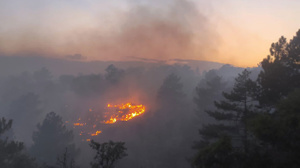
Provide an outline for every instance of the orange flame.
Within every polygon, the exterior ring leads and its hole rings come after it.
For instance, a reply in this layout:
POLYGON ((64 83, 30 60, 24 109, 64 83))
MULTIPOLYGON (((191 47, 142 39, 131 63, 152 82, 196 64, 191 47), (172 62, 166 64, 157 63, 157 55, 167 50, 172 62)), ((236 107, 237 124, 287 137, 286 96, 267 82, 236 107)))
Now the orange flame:
POLYGON ((126 103, 126 104, 115 105, 109 104, 107 106, 108 109, 113 109, 116 111, 112 111, 113 114, 110 113, 112 112, 106 112, 107 115, 104 116, 111 114, 110 117, 109 119, 103 121, 103 123, 108 124, 113 124, 117 122, 118 121, 126 121, 131 120, 131 119, 144 113, 145 111, 145 106, 143 105, 134 105, 130 103, 126 103))
POLYGON ((91 136, 96 136, 101 133, 103 132, 101 131, 96 131, 96 132, 91 134, 91 136))
MULTIPOLYGON (((89 138, 100 135, 103 132, 99 130, 98 122, 102 120, 102 123, 107 124, 113 124, 117 122, 118 121, 127 121, 132 119, 144 113, 145 111, 145 106, 143 105, 135 105, 131 103, 127 103, 125 104, 117 104, 119 105, 107 104, 107 106, 106 111, 103 116, 102 116, 92 109, 89 109, 90 113, 88 118, 78 118, 76 122, 77 123, 73 123, 73 128, 79 129, 80 132, 77 133, 81 136, 85 136, 87 138, 89 138)), ((91 139, 83 139, 83 141, 91 141, 91 139)), ((70 121, 66 121, 67 124, 70 121)))

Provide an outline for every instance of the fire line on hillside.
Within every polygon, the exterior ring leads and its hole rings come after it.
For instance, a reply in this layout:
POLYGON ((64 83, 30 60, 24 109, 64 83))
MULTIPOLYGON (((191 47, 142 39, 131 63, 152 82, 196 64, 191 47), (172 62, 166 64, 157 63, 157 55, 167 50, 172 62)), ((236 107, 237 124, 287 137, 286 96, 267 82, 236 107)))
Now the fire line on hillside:
POLYGON ((104 117, 106 118, 110 118, 108 120, 104 120, 103 123, 108 124, 113 124, 117 122, 118 121, 126 121, 131 120, 131 119, 144 113, 145 111, 145 106, 143 105, 134 105, 130 103, 125 103, 127 104, 116 105, 108 104, 107 107, 109 109, 114 109, 107 112, 106 112, 104 117))
MULTIPOLYGON (((136 105, 131 103, 121 104, 112 104, 108 103, 106 107, 104 114, 104 116, 100 116, 98 113, 94 113, 94 115, 89 117, 86 121, 81 118, 78 119, 76 123, 73 123, 73 127, 76 128, 81 128, 80 131, 79 135, 83 136, 84 135, 90 137, 85 141, 89 141, 91 136, 97 136, 103 132, 96 126, 100 123, 101 124, 114 124, 119 121, 128 121, 144 113, 146 109, 144 105, 140 104, 141 105, 136 105)), ((92 109, 89 109, 89 112, 92 112, 92 109)))

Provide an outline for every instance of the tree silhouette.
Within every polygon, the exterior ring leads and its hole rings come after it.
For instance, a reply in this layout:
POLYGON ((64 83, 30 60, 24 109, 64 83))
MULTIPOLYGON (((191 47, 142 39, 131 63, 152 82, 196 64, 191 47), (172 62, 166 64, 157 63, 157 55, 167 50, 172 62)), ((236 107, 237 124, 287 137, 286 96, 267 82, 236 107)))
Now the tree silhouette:
POLYGON ((107 80, 114 84, 119 82, 124 75, 124 70, 116 68, 113 64, 109 65, 105 70, 106 72, 105 76, 106 80, 107 80))
POLYGON ((167 136, 172 137, 176 131, 182 131, 178 128, 181 127, 182 121, 184 121, 186 116, 183 115, 183 111, 187 109, 185 99, 185 95, 182 90, 183 86, 180 80, 180 79, 181 78, 174 74, 169 74, 164 80, 162 85, 159 89, 157 93, 157 100, 156 98, 158 108, 157 112, 155 114, 153 119, 155 120, 158 130, 155 130, 156 133, 161 135, 157 135, 156 140, 160 141, 166 137, 167 136), (178 121, 178 118, 181 118, 181 121, 178 121))
POLYGON ((55 113, 51 112, 46 115, 46 117, 42 123, 37 125, 37 131, 34 132, 32 138, 34 143, 31 148, 31 151, 34 156, 38 159, 38 161, 47 163, 51 165, 54 165, 56 161, 56 157, 62 153, 63 153, 65 148, 69 148, 71 155, 71 157, 75 157, 78 153, 73 142, 73 132, 68 130, 67 129, 63 122, 61 117, 55 113))
POLYGON ((189 154, 186 150, 190 135, 189 126, 185 123, 190 120, 188 112, 193 110, 188 106, 186 99, 186 95, 183 91, 183 85, 180 77, 173 73, 165 77, 163 83, 157 93, 156 103, 158 108, 152 117, 148 119, 149 123, 151 124, 150 129, 147 134, 151 135, 148 140, 150 143, 153 151, 161 151, 157 152, 149 153, 149 157, 155 158, 156 162, 151 164, 153 164, 153 167, 176 167, 182 164, 182 157, 189 154), (175 149, 174 146, 178 146, 175 149))
POLYGON ((281 37, 278 42, 272 44, 270 50, 270 55, 261 62, 261 65, 263 69, 260 73, 257 81, 260 87, 258 96, 260 103, 262 107, 272 107, 279 101, 287 96, 289 92, 293 91, 294 88, 300 88, 300 63, 299 65, 300 57, 300 48, 299 50, 300 42, 300 29, 289 43, 288 43, 285 37, 281 37))
POLYGON ((199 116, 204 110, 212 108, 213 102, 221 97, 222 91, 224 91, 226 84, 227 83, 223 82, 221 77, 216 74, 215 70, 212 70, 208 72, 205 75, 204 79, 200 81, 200 82, 196 88, 196 90, 195 88, 196 94, 194 98, 194 102, 197 106, 197 110, 196 111, 199 116))
POLYGON ((252 108, 253 104, 252 103, 253 92, 255 87, 255 83, 249 78, 250 72, 245 69, 235 80, 234 86, 231 92, 223 92, 224 100, 214 102, 217 110, 211 111, 210 110, 206 111, 208 115, 214 118, 218 123, 214 124, 210 124, 204 125, 202 129, 199 131, 203 139, 203 140, 196 144, 195 148, 199 150, 198 154, 195 158, 194 163, 198 167, 207 167, 204 165, 215 163, 211 166, 218 166, 229 167, 234 163, 228 162, 229 159, 234 160, 235 155, 236 153, 245 154, 249 153, 249 144, 248 119, 251 115, 253 113, 252 108), (224 149, 228 149, 229 151, 224 151, 224 149), (235 150, 232 150, 233 146, 235 150), (228 158, 230 156, 233 158, 228 158))
POLYGON ((232 145, 231 138, 227 136, 223 136, 215 142, 209 145, 207 145, 200 150, 198 152, 195 156, 195 157, 192 163, 194 165, 197 167, 204 168, 213 168, 215 167, 230 168, 232 164, 233 159, 232 152, 233 148, 232 145))
POLYGON ((14 141, 9 141, 8 138, 2 137, 3 133, 4 133, 10 129, 12 125, 12 120, 7 121, 5 118, 1 118, 0 121, 0 164, 1 168, 17 168, 22 167, 33 168, 37 167, 37 165, 34 160, 35 159, 30 158, 26 153, 25 155, 24 147, 23 143, 14 141))
POLYGON ((180 77, 172 73, 165 78, 162 85, 158 91, 157 96, 157 98, 159 102, 159 104, 166 104, 167 106, 171 104, 181 103, 184 96, 185 96, 182 90, 183 86, 181 82, 180 81, 180 77))
POLYGON ((98 143, 92 140, 90 144, 90 145, 93 149, 97 151, 97 152, 94 158, 94 162, 91 163, 92 168, 114 168, 116 162, 126 156, 127 156, 126 150, 127 150, 124 145, 126 143, 122 142, 115 142, 111 141, 102 143, 98 143))
POLYGON ((272 113, 267 112, 260 114, 253 119, 251 126, 251 128, 254 134, 260 141, 261 145, 259 146, 261 151, 270 158, 269 165, 275 167, 299 167, 300 165, 299 156, 300 158, 300 137, 299 133, 300 129, 300 90, 298 89, 288 95, 286 99, 280 101, 277 106, 275 111, 272 113))
POLYGON ((76 167, 75 164, 74 158, 72 158, 70 157, 70 153, 68 152, 68 148, 66 148, 65 151, 62 156, 57 158, 57 164, 59 167, 60 168, 74 168, 76 167))

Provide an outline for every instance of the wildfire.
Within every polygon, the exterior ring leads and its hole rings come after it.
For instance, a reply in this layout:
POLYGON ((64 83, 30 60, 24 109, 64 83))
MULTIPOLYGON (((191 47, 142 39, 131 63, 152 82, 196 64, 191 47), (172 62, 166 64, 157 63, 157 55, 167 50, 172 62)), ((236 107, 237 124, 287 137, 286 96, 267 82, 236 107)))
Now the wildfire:
POLYGON ((131 119, 144 113, 145 111, 145 106, 143 105, 134 105, 130 103, 126 103, 126 104, 115 105, 109 104, 107 105, 107 109, 109 110, 104 117, 109 118, 106 116, 110 115, 109 119, 104 120, 103 123, 108 124, 113 124, 117 122, 118 121, 126 121, 131 120, 131 119))
MULTIPOLYGON (((87 115, 82 118, 78 118, 76 122, 73 123, 73 128, 77 129, 79 135, 84 137, 83 141, 90 141, 92 137, 99 136, 102 132, 103 124, 113 124, 119 121, 127 121, 132 119, 144 113, 145 111, 145 106, 143 105, 136 105, 131 103, 127 103, 125 104, 117 104, 115 105, 111 104, 107 104, 106 111, 103 115, 96 110, 89 108, 88 111, 87 115), (100 123, 98 122, 103 121, 100 123)), ((64 122, 69 124, 69 121, 64 122)))
POLYGON ((96 132, 91 134, 91 136, 96 136, 102 132, 103 131, 96 131, 96 132))

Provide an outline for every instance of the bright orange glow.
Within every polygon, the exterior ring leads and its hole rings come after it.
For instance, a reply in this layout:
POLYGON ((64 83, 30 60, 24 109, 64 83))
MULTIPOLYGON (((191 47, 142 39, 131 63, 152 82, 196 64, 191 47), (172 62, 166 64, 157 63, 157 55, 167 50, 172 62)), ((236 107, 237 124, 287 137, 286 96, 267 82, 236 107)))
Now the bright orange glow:
POLYGON ((96 131, 96 132, 91 134, 91 136, 96 136, 101 133, 103 132, 101 131, 96 131))
POLYGON ((113 124, 117 122, 118 121, 126 121, 131 120, 131 119, 144 113, 145 111, 145 106, 143 105, 134 105, 130 103, 127 103, 125 104, 116 105, 108 104, 107 107, 109 111, 110 112, 106 112, 106 116, 105 114, 104 117, 110 116, 109 119, 104 120, 103 123, 108 124, 113 124))
POLYGON ((106 121, 102 121, 106 124, 112 124, 116 122, 118 120, 116 118, 112 118, 112 117, 108 120, 106 121))
MULTIPOLYGON (((141 104, 140 105, 136 105, 131 103, 128 103, 124 104, 107 104, 107 107, 105 107, 106 112, 102 113, 102 111, 99 112, 90 108, 88 108, 89 113, 84 113, 87 115, 85 116, 77 119, 77 121, 73 123, 73 128, 77 129, 78 131, 78 135, 83 136, 83 141, 91 141, 92 136, 93 137, 98 136, 102 133, 102 128, 103 124, 113 124, 119 121, 127 121, 132 119, 144 113, 145 111, 145 106, 141 104), (101 121, 102 124, 98 123, 101 121)), ((70 123, 67 120, 66 123, 70 123)))

